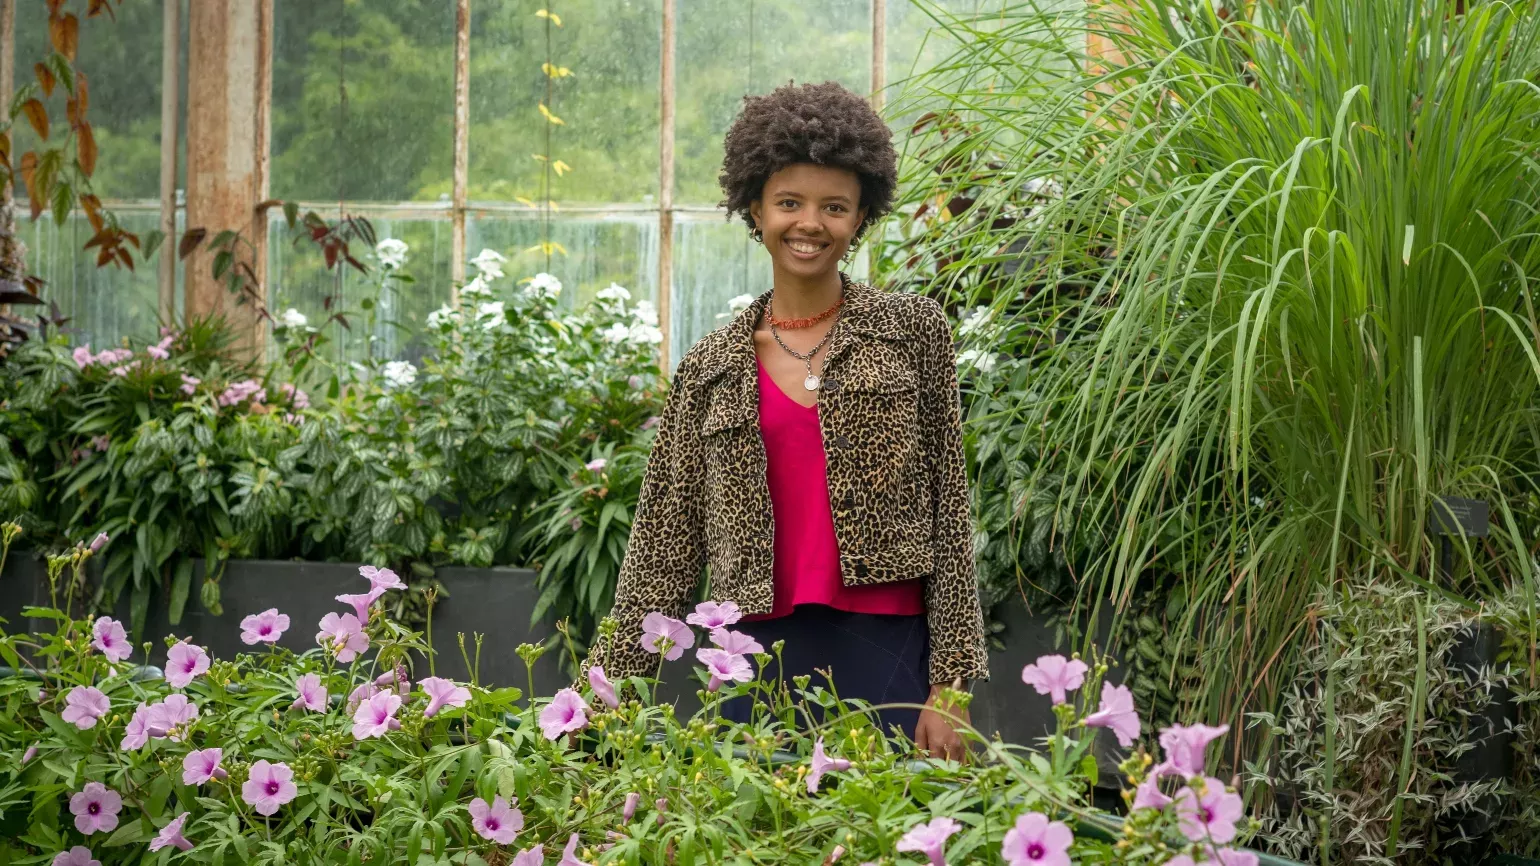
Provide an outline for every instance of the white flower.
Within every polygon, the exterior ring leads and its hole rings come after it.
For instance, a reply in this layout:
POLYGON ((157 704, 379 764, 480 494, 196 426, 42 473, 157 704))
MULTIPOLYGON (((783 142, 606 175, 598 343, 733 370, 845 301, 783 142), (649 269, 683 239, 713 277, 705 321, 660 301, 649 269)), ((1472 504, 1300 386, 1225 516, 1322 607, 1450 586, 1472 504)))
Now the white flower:
POLYGON ((446 305, 444 305, 429 314, 426 319, 427 326, 431 328, 442 328, 448 325, 458 324, 461 318, 460 313, 446 305))
POLYGON ((491 249, 483 249, 470 263, 478 270, 480 276, 489 281, 501 278, 505 275, 500 265, 507 260, 504 256, 491 249))
POLYGON ((997 359, 994 354, 978 349, 969 349, 960 353, 956 359, 959 367, 971 366, 983 373, 990 373, 995 367, 997 359))
POLYGON ((459 290, 462 297, 479 297, 488 296, 492 293, 488 282, 479 275, 467 283, 459 290))
POLYGON ((727 302, 730 311, 734 313, 738 313, 752 305, 755 299, 751 294, 741 294, 732 298, 727 302))
POLYGON ((663 338, 661 330, 654 325, 641 322, 637 322, 628 329, 628 336, 634 342, 657 345, 661 343, 663 338))
POLYGON ((600 334, 605 341, 612 343, 621 343, 627 341, 630 337, 630 329, 625 325, 621 323, 615 323, 600 334))
POLYGON ((283 312, 280 317, 280 323, 283 327, 291 329, 300 329, 306 327, 308 321, 306 316, 301 313, 296 309, 291 307, 283 312))
POLYGON ((958 331, 959 336, 966 336, 978 332, 987 322, 990 316, 990 309, 985 306, 979 306, 968 315, 959 326, 958 331))
POLYGON ((649 326, 657 326, 659 322, 656 308, 652 302, 643 300, 637 303, 634 312, 634 314, 637 320, 649 326))
POLYGON ((627 289, 613 282, 609 286, 601 290, 597 294, 597 298, 602 301, 618 301, 622 302, 630 300, 631 294, 627 289))
POLYGON ((551 274, 542 272, 534 276, 527 285, 526 289, 529 293, 552 300, 558 296, 562 288, 560 280, 551 274))
POLYGON ((492 330, 505 322, 505 313, 503 301, 494 301, 480 304, 477 309, 477 320, 481 322, 483 327, 488 330, 492 330))
POLYGON ((387 238, 380 241, 376 247, 376 253, 382 267, 393 269, 399 269, 406 263, 409 246, 399 239, 387 238))
POLYGON ((392 387, 406 387, 415 381, 417 370, 409 361, 393 361, 385 364, 383 374, 387 384, 392 387))
POLYGON ((1023 187, 1024 191, 1031 195, 1040 195, 1050 198, 1060 198, 1063 194, 1063 188, 1061 183, 1047 178, 1030 178, 1024 182, 1023 187))

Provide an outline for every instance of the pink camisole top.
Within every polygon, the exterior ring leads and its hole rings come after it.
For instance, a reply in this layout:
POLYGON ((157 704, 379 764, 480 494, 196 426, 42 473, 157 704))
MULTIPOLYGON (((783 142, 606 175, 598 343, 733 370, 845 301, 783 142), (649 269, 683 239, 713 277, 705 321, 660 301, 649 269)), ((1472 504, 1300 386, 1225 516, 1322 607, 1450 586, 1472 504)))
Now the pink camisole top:
POLYGON ((760 428, 767 455, 767 477, 773 515, 773 605, 771 613, 745 616, 745 620, 770 619, 789 615, 797 605, 818 604, 849 612, 914 616, 925 612, 922 578, 848 588, 843 585, 829 494, 818 407, 801 405, 783 392, 762 365, 758 363, 760 428))

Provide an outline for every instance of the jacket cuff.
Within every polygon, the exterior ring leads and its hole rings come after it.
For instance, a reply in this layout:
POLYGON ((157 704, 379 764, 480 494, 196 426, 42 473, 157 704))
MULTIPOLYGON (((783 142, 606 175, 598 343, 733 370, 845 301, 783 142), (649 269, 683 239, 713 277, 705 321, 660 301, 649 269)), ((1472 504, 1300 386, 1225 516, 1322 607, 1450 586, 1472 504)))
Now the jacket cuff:
POLYGON ((984 647, 967 645, 940 647, 933 645, 930 652, 929 669, 930 684, 940 683, 949 684, 958 677, 973 681, 987 681, 989 677, 988 656, 984 647))

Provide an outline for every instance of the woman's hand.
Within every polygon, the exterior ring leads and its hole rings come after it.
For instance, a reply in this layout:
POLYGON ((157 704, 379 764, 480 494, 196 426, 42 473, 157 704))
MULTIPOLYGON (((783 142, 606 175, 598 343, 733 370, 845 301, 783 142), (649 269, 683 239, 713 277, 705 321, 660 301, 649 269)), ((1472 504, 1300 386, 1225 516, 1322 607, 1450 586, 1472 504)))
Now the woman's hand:
POLYGON ((915 743, 919 750, 932 756, 961 761, 967 757, 967 750, 962 737, 954 725, 959 723, 948 716, 966 723, 970 722, 968 710, 944 701, 942 694, 947 685, 937 684, 932 686, 925 708, 921 711, 916 728, 915 743))

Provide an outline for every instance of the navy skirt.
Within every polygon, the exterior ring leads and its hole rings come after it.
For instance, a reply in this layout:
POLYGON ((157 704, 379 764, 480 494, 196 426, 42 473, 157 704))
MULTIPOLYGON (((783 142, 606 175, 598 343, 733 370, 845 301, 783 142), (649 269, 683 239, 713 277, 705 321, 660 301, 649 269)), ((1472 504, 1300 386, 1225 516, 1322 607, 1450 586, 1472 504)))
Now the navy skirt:
MULTIPOLYGON (((775 683, 779 674, 795 694, 793 676, 810 675, 809 689, 829 682, 814 669, 830 670, 836 692, 842 700, 859 699, 873 705, 892 703, 924 704, 929 695, 928 671, 929 635, 926 616, 869 614, 843 611, 820 605, 800 605, 787 617, 738 623, 730 628, 754 637, 773 656, 772 643, 785 641, 780 660, 785 670, 777 670, 777 661, 772 657, 761 679, 767 683, 775 683)), ((885 734, 895 725, 912 739, 919 716, 919 709, 894 708, 877 711, 873 720, 885 734)), ((750 722, 753 696, 741 696, 724 702, 721 716, 735 722, 750 722)))

